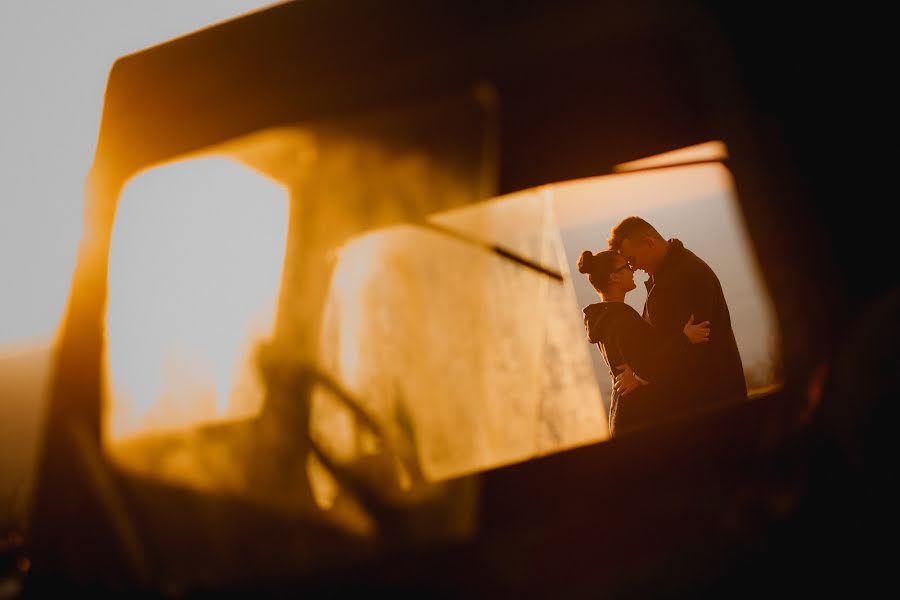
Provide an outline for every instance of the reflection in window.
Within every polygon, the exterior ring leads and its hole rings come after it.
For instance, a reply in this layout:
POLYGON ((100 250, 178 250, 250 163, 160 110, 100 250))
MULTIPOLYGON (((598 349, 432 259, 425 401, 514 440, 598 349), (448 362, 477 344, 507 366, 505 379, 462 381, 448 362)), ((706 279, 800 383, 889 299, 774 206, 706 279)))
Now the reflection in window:
MULTIPOLYGON (((343 247, 333 278, 323 321, 321 353, 323 364, 383 427, 391 437, 414 453, 426 478, 433 481, 604 439, 609 435, 569 277, 560 280, 461 239, 428 228, 404 225, 384 229, 357 238, 343 247)), ((538 189, 431 217, 437 225, 498 246, 551 270, 564 269, 563 254, 548 194, 538 189)), ((346 461, 375 449, 355 424, 353 415, 326 394, 317 394, 313 406, 313 429, 334 456, 346 461)))
MULTIPOLYGON (((401 448, 406 447, 418 460, 427 479, 438 480, 605 439, 610 379, 601 355, 586 341, 580 308, 596 300, 596 294, 574 265, 583 249, 603 250, 613 224, 633 213, 644 217, 668 237, 677 237, 713 267, 723 285, 751 396, 780 384, 777 331, 772 305, 763 284, 745 231, 738 216, 731 177, 723 165, 714 162, 588 179, 552 185, 433 216, 431 222, 462 235, 448 236, 421 226, 394 226, 361 236, 344 245, 331 284, 323 321, 320 355, 324 367, 350 392, 401 448), (471 241, 485 242, 564 274, 562 283, 471 241)), ((347 409, 322 392, 313 401, 312 432, 327 445, 333 456, 347 462, 378 451, 377 444, 347 409)), ((625 300, 640 312, 647 292, 640 285, 625 300)))

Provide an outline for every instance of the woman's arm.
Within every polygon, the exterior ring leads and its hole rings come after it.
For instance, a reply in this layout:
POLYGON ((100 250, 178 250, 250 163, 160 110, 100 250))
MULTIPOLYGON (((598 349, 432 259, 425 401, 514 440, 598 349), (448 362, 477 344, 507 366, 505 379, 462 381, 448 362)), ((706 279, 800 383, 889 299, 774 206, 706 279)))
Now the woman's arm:
POLYGON ((625 394, 636 387, 635 373, 642 379, 649 382, 665 378, 669 374, 678 354, 687 351, 691 345, 708 342, 709 338, 709 322, 694 323, 694 315, 690 316, 687 322, 679 333, 669 336, 663 336, 651 325, 636 314, 623 321, 622 326, 617 332, 617 343, 623 357, 630 369, 624 369, 616 378, 616 389, 625 394))

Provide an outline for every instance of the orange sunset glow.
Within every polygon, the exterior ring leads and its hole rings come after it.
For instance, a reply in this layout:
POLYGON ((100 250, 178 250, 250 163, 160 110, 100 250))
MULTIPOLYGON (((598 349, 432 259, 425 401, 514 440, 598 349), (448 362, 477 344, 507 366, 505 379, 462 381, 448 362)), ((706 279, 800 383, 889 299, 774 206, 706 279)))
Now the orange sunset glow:
POLYGON ((5 286, 0 302, 0 355, 45 344, 55 333, 66 301, 77 245, 82 232, 83 187, 95 147, 107 76, 116 58, 221 21, 274 3, 257 0, 229 0, 185 3, 172 0, 152 3, 91 0, 75 3, 16 0, 0 4, 0 72, 4 80, 0 127, 4 132, 0 139, 0 276, 5 286))
POLYGON ((33 466, 39 445, 39 423, 44 411, 51 370, 51 355, 70 291, 78 246, 84 235, 84 188, 96 145, 107 77, 114 62, 120 57, 228 19, 271 5, 271 1, 243 0, 137 2, 113 0, 86 0, 72 3, 43 0, 11 0, 0 3, 0 76, 3 82, 0 103, 0 249, 0 502, 20 512, 30 489, 33 466))

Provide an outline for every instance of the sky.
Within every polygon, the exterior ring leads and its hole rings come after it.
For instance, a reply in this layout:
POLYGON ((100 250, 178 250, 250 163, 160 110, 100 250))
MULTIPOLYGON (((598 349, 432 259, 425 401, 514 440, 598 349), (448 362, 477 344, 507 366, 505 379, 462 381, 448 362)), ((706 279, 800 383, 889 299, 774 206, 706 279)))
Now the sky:
POLYGON ((71 280, 77 246, 81 234, 82 190, 94 151, 108 72, 117 58, 274 3, 258 0, 1 0, 0 9, 0 181, 0 356, 44 346, 52 339, 59 324, 71 280))

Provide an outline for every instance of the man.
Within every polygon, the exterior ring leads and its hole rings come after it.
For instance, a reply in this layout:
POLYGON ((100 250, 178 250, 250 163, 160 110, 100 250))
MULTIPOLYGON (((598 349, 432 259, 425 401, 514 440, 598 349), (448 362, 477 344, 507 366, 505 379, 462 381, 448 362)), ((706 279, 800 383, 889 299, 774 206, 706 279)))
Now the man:
MULTIPOLYGON (((679 333, 692 314, 697 322, 710 321, 710 342, 692 346, 678 358, 669 378, 644 384, 665 386, 666 390, 657 392, 668 397, 673 414, 719 402, 746 398, 747 391, 742 364, 732 328, 729 312, 718 278, 707 264, 684 246, 680 240, 663 238, 654 227, 639 217, 629 216, 613 228, 608 243, 610 248, 620 253, 633 268, 645 271, 650 276, 646 284, 648 294, 642 316, 664 335, 679 333)), ((616 388, 624 395, 643 383, 627 369, 617 377, 616 388)))

